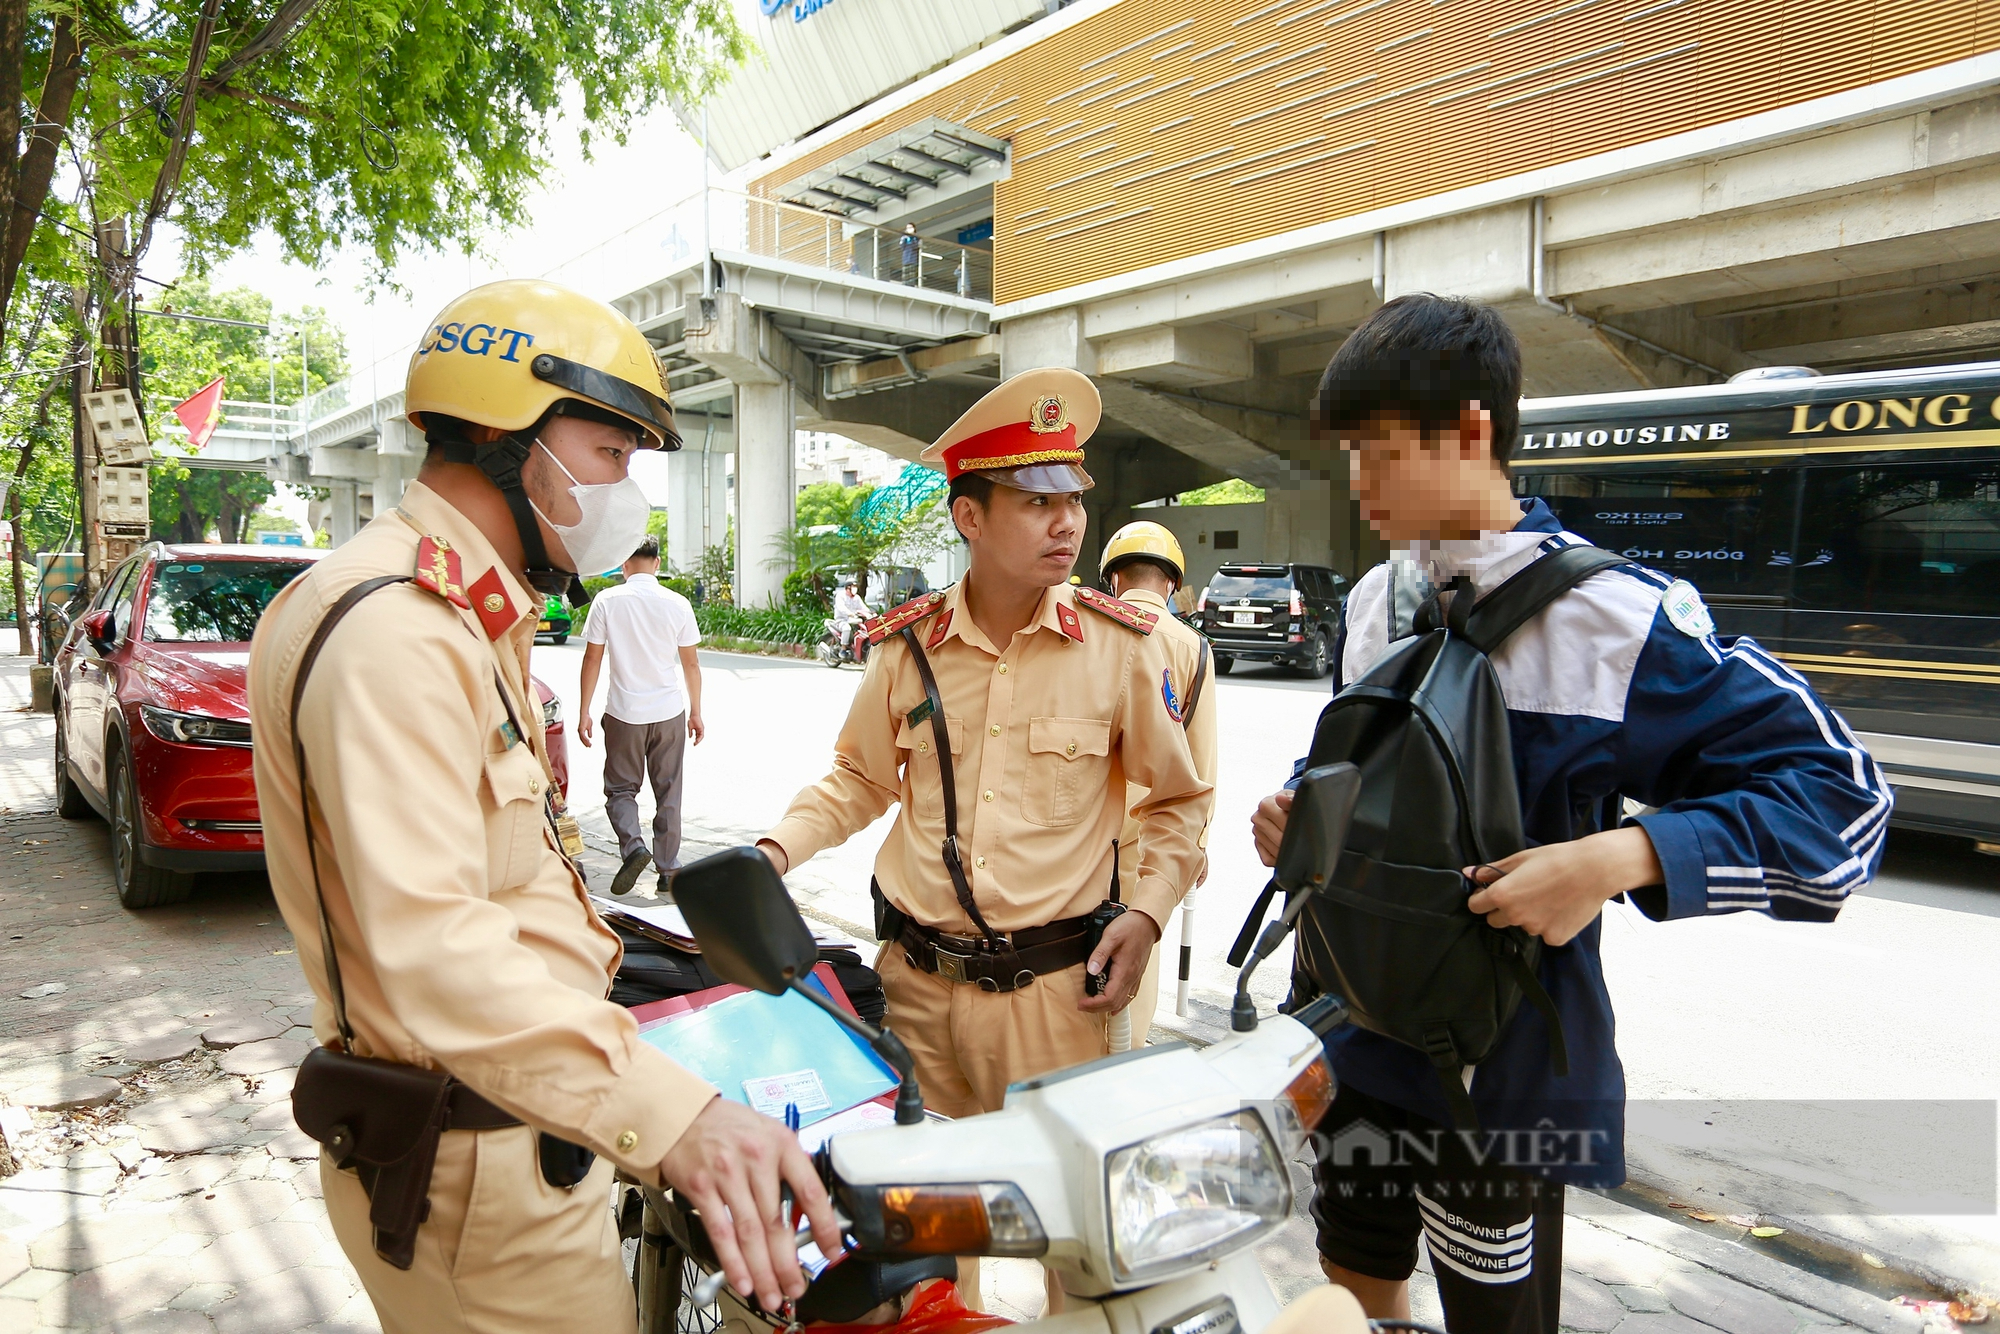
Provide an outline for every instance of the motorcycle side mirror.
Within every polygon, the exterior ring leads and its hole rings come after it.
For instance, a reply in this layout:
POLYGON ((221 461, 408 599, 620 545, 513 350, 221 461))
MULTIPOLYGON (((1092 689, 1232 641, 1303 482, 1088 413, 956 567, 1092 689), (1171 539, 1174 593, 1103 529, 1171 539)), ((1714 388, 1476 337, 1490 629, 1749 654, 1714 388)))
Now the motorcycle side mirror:
POLYGON ((1306 771, 1297 790, 1272 875, 1280 888, 1289 894, 1322 889, 1330 882, 1340 857, 1360 789, 1360 772, 1354 764, 1345 762, 1306 771))
POLYGON ((898 1075, 900 1085, 894 1114, 897 1125, 919 1124, 924 1120, 923 1100, 910 1053, 893 1031, 873 1027, 839 1006, 819 988, 805 983, 818 960, 818 946, 771 862, 758 848, 745 846, 726 849, 682 868, 675 875, 672 894, 709 966, 727 982, 772 995, 795 991, 863 1040, 898 1075))
POLYGON ((755 847, 736 847, 708 856, 676 872, 673 888, 674 901, 683 913, 709 966, 726 982, 779 996, 810 972, 817 960, 817 946, 771 861, 755 847))
POLYGON ((1244 1032, 1255 1030, 1258 1020, 1248 984, 1257 967, 1279 946, 1312 896, 1329 885, 1337 868, 1360 790, 1362 776, 1350 761, 1306 770, 1297 787, 1269 885, 1259 899, 1229 955, 1231 963, 1243 962, 1231 1010, 1231 1031, 1244 1032), (1244 960, 1248 938, 1276 891, 1282 889, 1288 897, 1280 917, 1266 926, 1244 960))

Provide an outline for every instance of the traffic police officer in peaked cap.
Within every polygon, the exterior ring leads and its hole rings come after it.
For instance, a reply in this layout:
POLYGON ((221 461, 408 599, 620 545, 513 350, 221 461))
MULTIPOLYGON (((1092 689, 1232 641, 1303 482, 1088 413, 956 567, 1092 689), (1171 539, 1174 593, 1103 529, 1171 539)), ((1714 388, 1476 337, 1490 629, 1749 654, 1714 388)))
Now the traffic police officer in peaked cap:
POLYGON ((779 1194, 788 1181, 826 1247, 839 1244, 827 1198, 808 1160, 780 1123, 731 1101, 639 1039, 632 1016, 606 999, 621 944, 593 913, 570 854, 575 833, 551 778, 528 656, 543 597, 626 558, 642 538, 650 506, 627 471, 636 448, 679 448, 659 363, 639 330, 610 307, 548 282, 510 281, 481 286, 450 303, 429 328, 410 361, 406 408, 429 444, 420 475, 399 501, 381 495, 373 522, 274 598, 252 643, 249 678, 256 778, 272 886, 316 996, 317 1050, 300 1071, 293 1102, 301 1127, 323 1143, 320 1177, 334 1229, 389 1331, 634 1330, 635 1306, 610 1205, 613 1163, 644 1182, 673 1184, 713 1219, 734 1218, 712 1233, 729 1282, 775 1309, 780 1293, 804 1292, 779 1194))
POLYGON ((1197 774, 1180 721, 1160 685, 1169 663, 1154 613, 1068 582, 1085 530, 1083 447, 1101 415, 1096 387, 1075 371, 1044 368, 1016 375, 979 400, 922 457, 948 474, 950 517, 970 547, 970 571, 953 589, 928 594, 863 624, 874 652, 838 739, 831 772, 799 795, 760 845, 782 872, 865 828, 896 802, 901 809, 875 863, 876 931, 891 1021, 913 1054, 928 1103, 951 1117, 1000 1109, 1009 1083, 1107 1054, 1107 1016, 1130 1005, 1161 927, 1199 872, 1212 789, 1197 774), (1129 781, 1145 786, 1136 840, 1120 846, 1129 781))
MULTIPOLYGON (((1185 581, 1185 556, 1177 538, 1165 525, 1143 520, 1125 524, 1107 542, 1100 563, 1099 575, 1119 598, 1158 616, 1156 635, 1162 638, 1170 662, 1159 681, 1160 692, 1186 731, 1198 775, 1204 783, 1215 784, 1218 758, 1217 704, 1208 689, 1213 672, 1210 649, 1204 636, 1173 615, 1172 601, 1185 581)), ((1157 1007, 1160 982, 1159 949, 1151 954, 1133 1009, 1137 1019, 1130 1027, 1131 1046, 1144 1045, 1146 1029, 1157 1007)), ((1133 782, 1128 797, 1130 811, 1123 836, 1128 843, 1136 838, 1140 827, 1136 811, 1147 801, 1147 789, 1133 782)), ((1205 865, 1183 906, 1181 952, 1184 976, 1191 946, 1192 890, 1206 877, 1205 865)), ((1205 852, 1208 830, 1204 826, 1198 841, 1205 852)))

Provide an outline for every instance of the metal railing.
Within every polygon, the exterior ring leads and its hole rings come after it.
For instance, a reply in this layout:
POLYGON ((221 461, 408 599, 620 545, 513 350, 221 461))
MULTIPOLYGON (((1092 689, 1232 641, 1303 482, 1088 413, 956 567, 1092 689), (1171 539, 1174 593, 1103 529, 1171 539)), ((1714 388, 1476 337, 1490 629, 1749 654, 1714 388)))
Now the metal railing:
MULTIPOLYGON (((744 251, 765 257, 981 301, 992 299, 992 252, 897 230, 856 223, 839 216, 754 196, 726 196, 742 208, 744 251)), ((722 213, 722 198, 714 201, 715 213, 722 213)))

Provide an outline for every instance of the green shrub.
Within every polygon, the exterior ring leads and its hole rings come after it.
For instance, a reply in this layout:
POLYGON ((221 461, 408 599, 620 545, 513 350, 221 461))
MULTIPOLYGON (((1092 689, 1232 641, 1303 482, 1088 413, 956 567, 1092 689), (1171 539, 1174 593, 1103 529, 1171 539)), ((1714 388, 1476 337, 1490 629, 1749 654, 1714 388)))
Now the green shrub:
POLYGON ((704 635, 717 635, 766 643, 810 645, 818 641, 824 632, 820 613, 804 613, 784 608, 747 609, 723 604, 709 603, 696 609, 697 624, 704 635))

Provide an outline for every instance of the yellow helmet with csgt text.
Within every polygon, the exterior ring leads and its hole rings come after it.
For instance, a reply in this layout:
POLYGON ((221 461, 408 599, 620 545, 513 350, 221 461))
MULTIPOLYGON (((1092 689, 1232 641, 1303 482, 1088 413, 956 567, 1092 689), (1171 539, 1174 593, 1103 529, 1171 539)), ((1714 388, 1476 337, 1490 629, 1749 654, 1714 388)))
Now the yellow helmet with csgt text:
POLYGON ((1185 560, 1183 551, 1175 535, 1163 525, 1149 521, 1135 521, 1120 528, 1106 545, 1100 565, 1100 578, 1106 578, 1118 567, 1140 559, 1167 569, 1177 586, 1185 581, 1185 560))
POLYGON ((449 303, 428 326, 411 358, 406 385, 406 411, 411 422, 429 433, 433 414, 508 433, 529 429, 562 399, 580 400, 634 424, 645 447, 672 450, 680 447, 665 379, 653 348, 630 320, 609 305, 559 285, 541 280, 504 280, 474 288, 449 303))

